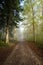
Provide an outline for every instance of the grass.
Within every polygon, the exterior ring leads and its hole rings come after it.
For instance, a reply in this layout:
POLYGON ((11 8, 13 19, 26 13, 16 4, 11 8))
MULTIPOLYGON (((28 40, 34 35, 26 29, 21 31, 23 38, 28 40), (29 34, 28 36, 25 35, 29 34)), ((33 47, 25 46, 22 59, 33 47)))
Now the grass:
POLYGON ((43 48, 43 35, 37 35, 36 38, 36 45, 40 47, 41 48, 43 48))
MULTIPOLYGON (((36 46, 40 47, 38 48, 43 48, 43 33, 39 34, 37 34, 36 37, 36 46)), ((32 35, 30 36, 29 37, 27 40, 33 42, 33 36, 32 35)))
POLYGON ((5 41, 4 40, 0 40, 0 47, 10 47, 8 46, 16 45, 18 42, 14 40, 13 41, 9 41, 9 43, 5 43, 5 41))
POLYGON ((7 47, 9 45, 5 43, 5 41, 0 40, 0 47, 7 47))

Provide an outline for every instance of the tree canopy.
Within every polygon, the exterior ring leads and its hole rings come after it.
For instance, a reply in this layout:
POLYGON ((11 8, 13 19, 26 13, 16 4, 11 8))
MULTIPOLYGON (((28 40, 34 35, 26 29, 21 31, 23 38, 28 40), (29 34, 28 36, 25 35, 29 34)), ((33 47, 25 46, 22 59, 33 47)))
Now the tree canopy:
POLYGON ((0 21, 0 27, 10 26, 15 25, 16 27, 17 23, 17 21, 18 23, 20 19, 21 21, 20 15, 19 17, 19 12, 22 10, 20 6, 20 1, 18 0, 14 1, 16 0, 1 0, 0 3, 0 18, 1 16, 0 21))

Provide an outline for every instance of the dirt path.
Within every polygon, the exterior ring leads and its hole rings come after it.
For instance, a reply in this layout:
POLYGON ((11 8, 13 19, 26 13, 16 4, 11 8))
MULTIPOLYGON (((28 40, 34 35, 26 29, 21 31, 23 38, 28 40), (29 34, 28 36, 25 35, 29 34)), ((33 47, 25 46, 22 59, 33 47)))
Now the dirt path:
POLYGON ((36 55, 27 44, 20 43, 15 46, 17 47, 15 47, 10 55, 9 57, 8 55, 8 57, 4 63, 3 65, 42 65, 41 62, 36 55))

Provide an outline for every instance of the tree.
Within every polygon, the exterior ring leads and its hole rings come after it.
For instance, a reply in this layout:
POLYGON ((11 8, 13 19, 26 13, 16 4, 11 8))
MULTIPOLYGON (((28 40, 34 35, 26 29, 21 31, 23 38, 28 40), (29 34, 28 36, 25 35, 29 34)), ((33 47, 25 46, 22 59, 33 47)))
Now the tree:
POLYGON ((17 28, 17 21, 18 23, 20 19, 21 20, 20 16, 19 15, 20 10, 21 12, 20 4, 19 0, 13 1, 15 0, 3 0, 2 2, 1 0, 1 5, 3 1, 5 3, 4 8, 2 4, 3 10, 1 9, 2 10, 1 15, 1 19, 2 17, 1 21, 1 25, 0 28, 2 26, 3 27, 4 26, 6 29, 6 43, 10 42, 9 41, 9 29, 10 27, 15 25, 17 28), (4 19, 5 17, 5 21, 4 19), (4 20, 4 24, 3 22, 4 20), (3 14, 2 15, 2 13, 3 13, 3 14), (3 23, 3 26, 2 25, 3 23))
POLYGON ((25 8, 24 8, 25 14, 27 14, 27 16, 28 18, 27 18, 28 20, 33 25, 33 41, 35 42, 35 10, 34 10, 34 7, 36 2, 31 0, 27 0, 25 1, 25 8), (28 14, 27 13, 28 13, 28 14))

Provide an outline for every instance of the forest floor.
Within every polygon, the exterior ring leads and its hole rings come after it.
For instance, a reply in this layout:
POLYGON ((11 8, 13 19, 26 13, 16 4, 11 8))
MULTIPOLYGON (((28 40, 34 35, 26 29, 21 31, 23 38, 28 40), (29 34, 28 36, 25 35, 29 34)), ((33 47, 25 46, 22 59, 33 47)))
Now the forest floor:
POLYGON ((19 42, 19 43, 15 45, 13 44, 8 47, 0 47, 0 65, 43 65, 43 49, 41 49, 37 47, 36 46, 34 43, 30 42, 19 42))

